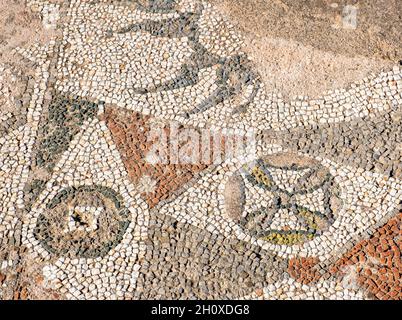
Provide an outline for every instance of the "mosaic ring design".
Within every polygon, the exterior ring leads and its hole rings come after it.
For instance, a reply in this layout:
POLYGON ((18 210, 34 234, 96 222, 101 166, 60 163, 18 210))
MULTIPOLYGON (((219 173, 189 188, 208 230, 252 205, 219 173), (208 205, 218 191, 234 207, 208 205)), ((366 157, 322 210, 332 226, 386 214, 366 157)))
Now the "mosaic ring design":
POLYGON ((124 206, 122 197, 116 192, 109 188, 101 186, 80 186, 63 189, 47 204, 45 212, 39 215, 36 226, 34 230, 34 236, 41 244, 44 249, 50 253, 57 256, 65 256, 77 258, 95 258, 104 256, 121 242, 126 231, 130 223, 129 218, 129 212, 128 207, 124 206))
POLYGON ((294 155, 277 155, 269 157, 261 158, 254 162, 246 165, 232 176, 228 183, 231 189, 231 199, 225 200, 226 209, 230 216, 236 220, 246 234, 274 244, 287 245, 293 245, 300 244, 313 239, 329 228, 335 219, 335 213, 339 209, 340 203, 338 196, 339 189, 332 176, 327 169, 311 159, 294 155), (301 226, 298 230, 285 226, 281 229, 269 227, 276 224, 275 218, 284 216, 283 220, 289 219, 288 214, 295 220, 291 223, 301 226), (316 199, 313 192, 318 192, 322 195, 322 199, 316 199), (259 205, 268 199, 272 203, 268 205, 259 205), (282 162, 284 158, 293 160, 287 163, 282 162), (320 210, 315 209, 319 202, 320 210), (302 204, 300 199, 305 199, 302 204))

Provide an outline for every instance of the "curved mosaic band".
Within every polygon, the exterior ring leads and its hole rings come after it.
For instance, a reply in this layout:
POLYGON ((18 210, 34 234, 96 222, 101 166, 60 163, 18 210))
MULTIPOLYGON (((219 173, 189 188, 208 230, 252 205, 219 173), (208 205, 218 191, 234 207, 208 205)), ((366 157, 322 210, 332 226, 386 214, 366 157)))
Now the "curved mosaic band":
POLYGON ((124 205, 121 197, 116 192, 109 188, 100 186, 82 186, 77 188, 73 187, 64 189, 58 193, 55 197, 50 200, 46 207, 47 213, 40 214, 37 220, 37 224, 33 232, 34 236, 47 251, 55 256, 65 256, 83 258, 92 258, 103 257, 112 249, 120 243, 130 223, 129 216, 129 210, 124 205), (101 211, 97 217, 87 217, 87 219, 96 219, 91 223, 96 226, 89 230, 83 230, 77 227, 72 230, 65 229, 68 222, 72 220, 73 225, 88 225, 89 221, 84 221, 85 217, 81 216, 86 212, 76 213, 78 205, 85 208, 85 204, 76 199, 80 198, 92 206, 96 205, 101 211))

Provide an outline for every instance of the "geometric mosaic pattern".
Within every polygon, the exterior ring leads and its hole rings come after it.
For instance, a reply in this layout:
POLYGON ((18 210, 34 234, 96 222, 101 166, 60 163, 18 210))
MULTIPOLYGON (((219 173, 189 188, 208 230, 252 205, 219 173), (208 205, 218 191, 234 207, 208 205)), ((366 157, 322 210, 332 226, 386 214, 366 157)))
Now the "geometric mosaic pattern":
MULTIPOLYGON (((158 0, 123 2, 107 0, 91 1, 75 0, 59 4, 34 0, 29 5, 39 7, 43 15, 51 16, 61 33, 42 47, 19 51, 25 58, 34 62, 35 72, 25 113, 0 115, 0 278, 2 298, 105 299, 401 299, 402 197, 402 68, 398 66, 313 100, 306 98, 287 100, 266 90, 256 67, 243 51, 243 39, 229 20, 207 3, 200 0, 158 0), (35 269, 29 276, 36 283, 10 276, 14 271, 22 273, 35 269), (240 141, 243 148, 240 154, 227 146, 240 141)), ((4 83, 0 83, 2 103, 11 103, 4 83)))

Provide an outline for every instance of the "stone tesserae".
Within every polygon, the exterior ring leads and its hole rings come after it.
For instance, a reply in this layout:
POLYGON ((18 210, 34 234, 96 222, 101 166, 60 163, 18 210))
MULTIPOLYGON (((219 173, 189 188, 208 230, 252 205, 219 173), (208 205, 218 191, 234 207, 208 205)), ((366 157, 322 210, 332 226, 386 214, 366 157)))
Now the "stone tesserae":
POLYGON ((0 65, 1 105, 17 105, 16 111, 1 111, 0 116, 0 298, 7 299, 401 299, 400 276, 402 172, 401 157, 402 68, 397 65, 314 99, 302 96, 292 99, 269 91, 261 79, 258 68, 244 50, 245 42, 242 34, 226 16, 209 3, 199 0, 165 1, 55 1, 27 0, 27 8, 41 15, 46 27, 55 32, 45 44, 17 48, 14 54, 31 63, 34 72, 28 77, 17 73, 6 64, 0 65), (14 82, 22 84, 25 89, 21 96, 13 95, 14 82))

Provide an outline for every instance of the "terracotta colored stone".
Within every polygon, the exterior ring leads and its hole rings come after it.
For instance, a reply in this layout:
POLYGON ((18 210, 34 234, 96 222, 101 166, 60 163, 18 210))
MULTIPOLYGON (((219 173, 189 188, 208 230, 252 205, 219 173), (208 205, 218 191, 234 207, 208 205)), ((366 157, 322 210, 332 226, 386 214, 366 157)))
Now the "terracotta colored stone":
POLYGON ((21 290, 20 295, 20 299, 23 300, 27 300, 28 296, 28 292, 26 287, 23 287, 21 290))
POLYGON ((261 289, 256 289, 255 291, 256 295, 260 297, 261 296, 263 295, 263 290, 261 289))
POLYGON ((402 292, 400 289, 400 280, 402 272, 401 257, 401 242, 394 240, 402 234, 402 213, 399 213, 397 216, 389 220, 387 224, 377 230, 371 238, 367 240, 363 240, 342 257, 337 263, 329 268, 331 274, 337 274, 341 277, 341 272, 342 266, 358 263, 363 265, 363 267, 356 265, 357 268, 362 270, 358 278, 358 283, 367 289, 379 299, 402 299, 402 292), (374 258, 378 261, 374 265, 368 262, 374 258))
POLYGON ((318 263, 318 259, 312 258, 293 258, 289 260, 288 273, 297 281, 304 284, 308 284, 318 280, 321 276, 321 275, 316 267, 317 263, 318 263))
MULTIPOLYGON (((138 113, 126 110, 111 107, 107 107, 103 118, 112 134, 115 143, 121 155, 124 164, 133 183, 137 184, 143 176, 149 176, 156 181, 155 191, 144 193, 146 200, 151 207, 153 207, 162 200, 167 199, 177 190, 190 181, 194 175, 206 169, 212 163, 200 163, 190 164, 174 163, 169 153, 167 156, 167 163, 152 164, 146 161, 146 157, 152 147, 157 141, 158 137, 152 137, 151 132, 152 126, 151 117, 142 115, 138 113)), ((171 127, 162 125, 162 131, 169 137, 171 127)), ((193 129, 179 125, 178 128, 179 133, 187 129, 193 129)), ((221 138, 221 150, 224 150, 225 139, 221 138)), ((210 159, 213 159, 212 149, 211 147, 210 154, 210 159)), ((204 154, 199 150, 200 154, 204 154)))
POLYGON ((35 282, 39 285, 43 283, 44 277, 40 275, 39 275, 35 278, 35 282))

